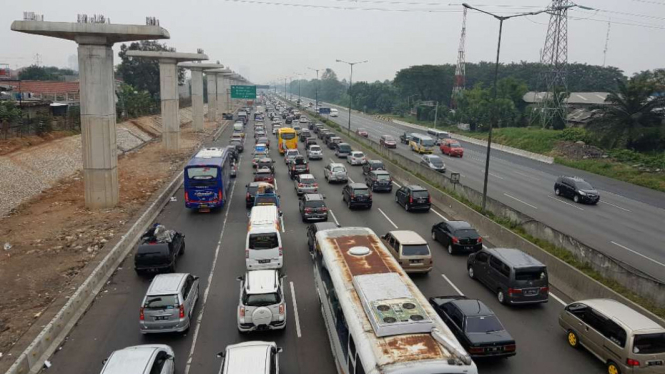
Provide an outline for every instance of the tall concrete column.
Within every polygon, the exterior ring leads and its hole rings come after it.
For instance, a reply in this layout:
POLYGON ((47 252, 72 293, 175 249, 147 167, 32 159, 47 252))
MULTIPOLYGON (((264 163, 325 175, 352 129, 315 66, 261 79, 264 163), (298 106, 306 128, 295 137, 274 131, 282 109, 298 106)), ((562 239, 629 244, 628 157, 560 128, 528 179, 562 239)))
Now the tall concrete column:
POLYGON ((217 107, 219 113, 227 113, 228 109, 226 103, 226 88, 225 81, 223 73, 216 74, 217 92, 217 107))
POLYGON ((204 103, 203 98, 203 71, 206 70, 223 68, 224 66, 220 64, 202 63, 196 63, 184 62, 177 65, 184 68, 190 69, 191 73, 192 100, 193 120, 193 127, 195 131, 202 131, 204 128, 204 120, 203 107, 204 103))
POLYGON ((217 83, 216 74, 208 71, 206 76, 207 80, 208 104, 208 121, 214 122, 217 121, 217 83))
POLYGON ((13 21, 11 29, 15 31, 70 40, 78 42, 79 78, 82 152, 85 206, 92 209, 112 208, 119 202, 119 193, 117 165, 115 88, 112 47, 114 43, 139 40, 169 39, 169 33, 161 27, 152 25, 128 25, 101 23, 87 23, 48 22, 31 20, 13 21))
POLYGON ((181 61, 189 61, 206 60, 209 58, 204 54, 181 53, 175 52, 155 52, 131 50, 126 53, 127 56, 140 58, 155 59, 159 60, 160 74, 160 92, 161 106, 162 128, 162 143, 165 150, 170 151, 178 151, 180 148, 180 127, 179 106, 178 83, 178 72, 177 63, 181 61))

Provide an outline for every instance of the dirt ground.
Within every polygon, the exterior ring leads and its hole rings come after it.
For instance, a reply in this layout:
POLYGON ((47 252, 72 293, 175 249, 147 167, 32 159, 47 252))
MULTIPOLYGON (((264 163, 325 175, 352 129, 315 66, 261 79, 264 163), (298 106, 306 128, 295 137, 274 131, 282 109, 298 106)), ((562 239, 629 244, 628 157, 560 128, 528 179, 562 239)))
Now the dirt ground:
POLYGON ((100 211, 91 211, 84 207, 82 172, 60 181, 53 187, 20 206, 12 215, 0 219, 0 283, 3 295, 0 299, 0 357, 10 349, 57 296, 62 293, 72 292, 78 286, 69 282, 94 257, 109 239, 119 234, 118 230, 139 210, 149 197, 178 171, 182 162, 189 158, 195 147, 204 136, 208 136, 217 128, 214 123, 206 123, 205 135, 194 133, 190 123, 181 129, 181 151, 170 155, 163 153, 159 138, 135 152, 129 153, 120 158, 118 164, 120 191, 120 203, 116 208, 100 211))

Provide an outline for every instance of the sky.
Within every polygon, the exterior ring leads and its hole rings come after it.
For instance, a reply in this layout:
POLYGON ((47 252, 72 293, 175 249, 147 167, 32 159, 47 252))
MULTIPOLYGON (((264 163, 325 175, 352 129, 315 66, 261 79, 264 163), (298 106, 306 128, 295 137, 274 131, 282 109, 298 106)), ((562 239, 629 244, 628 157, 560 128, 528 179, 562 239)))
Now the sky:
MULTIPOLYGON (((145 24, 145 16, 157 17, 172 37, 164 43, 182 52, 194 52, 201 47, 213 62, 217 60, 256 83, 282 82, 286 79, 312 79, 317 75, 312 69, 332 68, 341 79, 348 79, 349 66, 335 61, 369 61, 354 67, 354 81, 392 80, 398 70, 414 65, 456 63, 462 20, 462 3, 434 0, 133 0, 96 1, 84 0, 2 0, 0 19, 0 64, 7 63, 13 69, 35 63, 38 59, 43 66, 68 67, 69 57, 76 54, 76 43, 68 41, 10 31, 11 21, 22 19, 24 10, 43 14, 45 21, 76 22, 77 14, 103 14, 115 24, 145 24)), ((628 75, 644 70, 665 67, 665 0, 577 0, 576 4, 595 10, 569 10, 568 43, 568 60, 602 66, 609 20, 611 24, 605 64, 620 68, 628 75)), ((538 61, 545 40, 549 15, 542 14, 505 21, 501 53, 501 62, 538 61)), ((470 10, 467 17, 466 62, 495 61, 499 21, 490 16, 470 10)), ((546 0, 467 0, 470 5, 503 15, 540 10, 551 4, 546 0)), ((117 65, 119 45, 114 45, 117 65)))

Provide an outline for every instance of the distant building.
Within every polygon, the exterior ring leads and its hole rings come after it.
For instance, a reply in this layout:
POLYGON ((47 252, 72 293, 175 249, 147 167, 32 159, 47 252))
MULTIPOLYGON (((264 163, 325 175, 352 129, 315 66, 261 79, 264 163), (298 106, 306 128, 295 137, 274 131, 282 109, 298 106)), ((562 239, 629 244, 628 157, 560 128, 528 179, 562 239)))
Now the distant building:
POLYGON ((21 96, 22 100, 32 99, 39 100, 48 100, 54 102, 79 102, 79 81, 4 81, 2 86, 10 86, 12 93, 16 100, 21 96))
MULTIPOLYGON (((598 106, 611 105, 607 102, 608 92, 571 92, 565 101, 569 110, 566 117, 567 123, 571 126, 583 126, 590 122, 602 113, 598 106)), ((536 104, 542 102, 550 94, 545 92, 527 92, 523 97, 524 102, 528 104, 536 104)))

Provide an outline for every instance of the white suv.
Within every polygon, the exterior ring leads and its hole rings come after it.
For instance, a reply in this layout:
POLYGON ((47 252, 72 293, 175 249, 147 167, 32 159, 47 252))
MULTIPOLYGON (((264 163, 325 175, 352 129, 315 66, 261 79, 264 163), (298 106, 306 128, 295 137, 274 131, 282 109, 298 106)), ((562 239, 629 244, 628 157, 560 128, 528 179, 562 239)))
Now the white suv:
POLYGON ((317 159, 318 160, 322 159, 323 156, 321 147, 317 145, 313 145, 307 149, 307 155, 308 159, 313 160, 317 159))
POLYGON ((280 276, 278 270, 256 270, 247 272, 245 277, 239 277, 240 285, 240 292, 239 303, 237 312, 238 328, 240 332, 261 331, 283 329, 286 327, 286 303, 283 290, 283 276, 280 276))
POLYGON ((339 163, 329 163, 324 169, 324 176, 326 180, 330 183, 335 182, 348 182, 348 178, 347 171, 343 164, 339 163))
POLYGON ((363 152, 357 151, 352 151, 350 155, 347 158, 347 162, 352 165, 364 165, 367 161, 366 157, 363 152))
POLYGON ((257 341, 251 341, 227 346, 224 352, 219 352, 218 357, 223 357, 222 367, 219 372, 221 374, 250 373, 263 374, 279 374, 279 355, 283 350, 273 342, 257 341))

